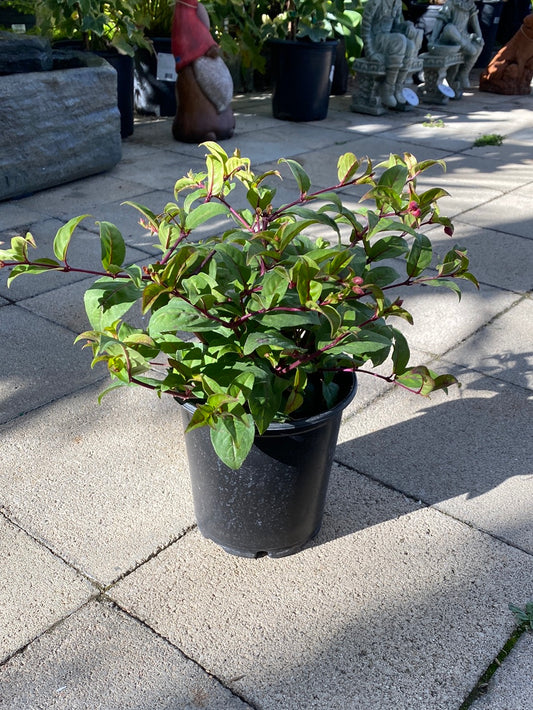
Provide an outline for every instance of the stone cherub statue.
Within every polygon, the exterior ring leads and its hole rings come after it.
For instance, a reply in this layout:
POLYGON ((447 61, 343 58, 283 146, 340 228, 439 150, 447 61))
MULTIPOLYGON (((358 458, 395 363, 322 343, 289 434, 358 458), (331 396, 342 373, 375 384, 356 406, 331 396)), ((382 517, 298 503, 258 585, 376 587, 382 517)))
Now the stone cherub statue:
POLYGON ((423 31, 415 28, 412 22, 405 21, 403 17, 401 0, 369 0, 364 6, 362 22, 362 34, 365 57, 382 65, 385 70, 385 76, 380 86, 381 103, 388 108, 399 108, 407 103, 403 93, 407 77, 412 70, 412 65, 417 56, 420 49, 423 37, 423 31))
POLYGON ((428 40, 428 48, 431 53, 461 52, 464 61, 456 68, 455 77, 449 82, 458 94, 470 86, 469 75, 477 60, 483 48, 484 43, 478 17, 478 10, 474 0, 447 0, 438 13, 431 35, 428 40))
POLYGON ((172 129, 174 139, 185 142, 201 142, 207 140, 219 140, 232 137, 234 131, 235 121, 231 106, 233 94, 233 83, 230 73, 219 54, 219 48, 209 31, 210 23, 207 11, 197 0, 176 0, 172 30, 172 52, 175 58, 178 77, 176 83, 177 110, 172 129))

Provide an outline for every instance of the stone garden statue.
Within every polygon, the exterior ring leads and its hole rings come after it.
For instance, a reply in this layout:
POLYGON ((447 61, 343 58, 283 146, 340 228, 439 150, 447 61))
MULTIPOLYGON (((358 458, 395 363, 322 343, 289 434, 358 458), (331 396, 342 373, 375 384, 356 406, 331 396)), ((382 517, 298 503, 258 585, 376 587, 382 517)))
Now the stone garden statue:
POLYGON ((464 88, 470 88, 469 75, 483 49, 484 43, 478 17, 478 10, 474 0, 446 0, 438 14, 428 44, 429 53, 452 54, 459 52, 462 56, 462 63, 455 68, 455 75, 450 83, 459 95, 464 88))
POLYGON ((233 94, 233 82, 228 69, 219 54, 219 48, 209 32, 210 23, 207 11, 197 0, 176 0, 172 30, 172 52, 175 58, 178 77, 176 83, 177 110, 172 129, 174 139, 185 142, 201 142, 207 140, 219 140, 230 138, 234 133, 235 121, 231 106, 233 94))
POLYGON ((401 0, 370 0, 364 4, 362 23, 362 34, 365 58, 378 64, 384 68, 385 74, 380 86, 381 103, 388 108, 399 108, 407 103, 403 92, 408 75, 413 72, 413 65, 420 49, 423 37, 423 31, 414 27, 412 22, 405 21, 403 17, 401 0))

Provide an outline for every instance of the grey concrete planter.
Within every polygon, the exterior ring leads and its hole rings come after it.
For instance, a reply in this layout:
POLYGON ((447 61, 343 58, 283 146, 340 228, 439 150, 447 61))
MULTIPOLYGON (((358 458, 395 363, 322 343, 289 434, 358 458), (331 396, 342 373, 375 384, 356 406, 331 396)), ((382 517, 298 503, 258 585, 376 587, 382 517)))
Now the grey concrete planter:
POLYGON ((0 75, 0 177, 0 200, 17 197, 104 171, 113 167, 121 158, 120 115, 117 106, 117 85, 116 72, 105 60, 90 54, 69 52, 55 56, 52 70, 0 75))

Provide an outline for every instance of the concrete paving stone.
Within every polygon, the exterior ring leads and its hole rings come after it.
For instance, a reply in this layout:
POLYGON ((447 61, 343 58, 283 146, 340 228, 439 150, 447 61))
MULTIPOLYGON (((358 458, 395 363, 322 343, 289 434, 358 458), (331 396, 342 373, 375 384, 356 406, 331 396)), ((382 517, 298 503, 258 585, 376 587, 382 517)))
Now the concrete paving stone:
MULTIPOLYGON (((90 325, 84 306, 84 294, 94 281, 94 278, 89 278, 25 300, 19 303, 20 306, 40 316, 71 330, 75 335, 90 329, 90 325)), ((142 315, 140 304, 136 304, 125 314, 124 319, 134 327, 145 328, 147 323, 147 317, 142 315)), ((82 343, 71 346, 75 348, 81 347, 82 343)))
POLYGON ((505 195, 461 214, 461 220, 478 227, 493 229, 497 231, 533 239, 533 232, 531 225, 533 218, 533 203, 530 197, 512 192, 512 196, 505 195), (509 208, 512 203, 512 209, 509 208))
MULTIPOLYGON (((442 172, 438 168, 424 173, 419 179, 419 185, 427 189, 428 187, 445 186, 452 196, 458 196, 466 188, 477 188, 479 194, 486 190, 491 190, 501 196, 524 185, 524 181, 530 181, 533 152, 529 151, 529 159, 524 156, 523 151, 508 151, 508 146, 503 146, 498 149, 498 156, 492 156, 483 149, 477 149, 448 155, 444 158, 446 165, 446 172, 442 172)), ((480 199, 478 203, 483 204, 487 200, 480 199)))
POLYGON ((254 113, 257 103, 248 106, 244 105, 234 105, 234 112, 236 123, 235 135, 239 136, 245 133, 254 132, 256 133, 279 126, 279 121, 271 116, 271 106, 269 100, 268 110, 265 115, 254 113))
POLYGON ((158 148, 167 143, 171 145, 180 145, 172 139, 171 129, 173 117, 136 116, 134 124, 134 134, 127 139, 123 143, 127 153, 133 144, 138 150, 142 147, 148 147, 149 151, 152 147, 158 148))
POLYGON ((392 324, 407 336, 412 347, 422 352, 441 355, 470 336, 496 316, 511 306, 517 299, 516 294, 506 292, 483 284, 479 291, 469 282, 465 281, 459 284, 462 290, 461 300, 454 292, 444 287, 412 286, 398 288, 393 295, 404 299, 404 306, 413 316, 413 325, 402 319, 397 319, 392 324))
MULTIPOLYGON (((443 125, 426 125, 437 119, 429 109, 417 122, 393 128, 387 132, 388 139, 395 142, 405 150, 412 145, 430 145, 435 150, 440 150, 450 152, 455 152, 463 150, 471 146, 474 139, 468 133, 465 135, 465 123, 450 115, 442 117, 443 125)), ((415 149, 410 151, 416 154, 415 149)))
POLYGON ((62 399, 21 419, 16 419, 2 428, 2 466, 0 472, 0 501, 7 515, 88 576, 104 585, 110 583, 179 536, 194 523, 187 467, 183 443, 183 432, 178 406, 171 397, 159 399, 154 393, 125 388, 108 394, 99 407, 96 396, 109 384, 105 384, 62 399))
POLYGON ((533 194, 533 180, 527 184, 523 184, 513 193, 521 197, 525 197, 527 199, 531 199, 531 195, 533 194))
POLYGON ((248 706, 176 649, 142 625, 108 604, 93 603, 80 610, 30 646, 22 656, 14 658, 0 670, 1 689, 0 708, 7 710, 25 710, 41 708, 48 710, 85 710, 89 708, 111 710, 191 710, 202 708, 209 710, 245 710, 248 706))
POLYGON ((108 173, 75 181, 52 189, 42 191, 24 199, 24 207, 32 210, 36 210, 50 216, 69 220, 72 216, 89 213, 94 204, 100 204, 127 199, 134 199, 136 194, 142 194, 146 189, 145 185, 126 180, 114 178, 108 173))
MULTIPOLYGON (((259 164, 276 160, 281 157, 292 157, 308 151, 315 151, 338 141, 339 149, 339 154, 350 148, 343 149, 347 140, 351 140, 345 131, 326 128, 325 126, 317 127, 316 122, 308 123, 284 122, 283 131, 284 139, 280 142, 280 133, 277 127, 262 131, 259 140, 257 134, 252 131, 234 135, 232 139, 221 143, 227 153, 232 153, 234 149, 238 148, 243 156, 252 158, 253 164, 259 164)), ((191 154, 196 156, 205 154, 205 149, 196 148, 191 154)))
MULTIPOLYGON (((132 206, 123 204, 123 200, 105 205, 95 205, 93 211, 98 220, 109 221, 118 227, 128 247, 140 249, 148 255, 161 255, 160 250, 153 245, 158 244, 158 238, 139 223, 142 218, 141 213, 132 206)), ((175 202, 173 189, 174 183, 166 189, 158 190, 152 190, 137 196, 131 201, 148 208, 157 214, 163 211, 168 202, 175 202)), ((227 229, 231 224, 225 216, 213 219, 197 228, 189 238, 190 241, 198 241, 212 235, 220 234, 227 229)), ((87 221, 86 228, 98 234, 99 228, 95 221, 87 221)), ((176 177, 181 177, 189 171, 186 169, 176 177)), ((193 160, 190 165, 195 165, 193 160)), ((178 201, 182 204, 182 200, 178 201)))
POLYGON ((533 301, 527 297, 518 301, 508 310, 500 314, 488 325, 446 356, 454 362, 515 385, 533 390, 533 301))
POLYGON ((6 239, 6 235, 3 231, 9 229, 16 229, 21 225, 35 222, 44 218, 40 211, 25 209, 23 200, 4 201, 0 205, 0 230, 3 230, 0 234, 0 242, 4 242, 4 244, 9 244, 9 240, 6 239))
MULTIPOLYGON (((36 275, 22 275, 12 282, 11 286, 7 288, 8 269, 0 270, 0 293, 11 300, 18 301, 53 289, 72 282, 86 278, 86 274, 73 271, 66 273, 53 271, 36 275)), ((105 217, 86 218, 75 230, 68 251, 68 261, 71 266, 86 269, 102 270, 99 234, 99 226, 95 224, 96 219, 105 221, 105 217)), ((24 230, 8 230, 7 239, 30 232, 36 241, 37 249, 30 249, 30 258, 35 259, 41 257, 54 258, 53 243, 57 230, 73 217, 79 216, 75 213, 66 216, 64 220, 48 219, 28 225, 24 230)), ((129 245, 126 253, 125 264, 146 258, 146 254, 129 245)), ((142 228, 137 228, 142 235, 142 228)))
POLYGON ((72 332, 44 318, 39 317, 30 312, 15 305, 3 307, 0 312, 0 361, 2 365, 3 375, 0 381, 0 423, 12 419, 96 381, 101 378, 103 374, 90 369, 91 354, 79 346, 73 346, 74 337, 72 332))
POLYGON ((176 153, 171 153, 162 149, 154 149, 150 156, 141 161, 137 155, 133 158, 123 158, 120 162, 109 174, 115 178, 130 180, 154 189, 169 191, 169 202, 173 195, 173 189, 177 179, 187 174, 189 170, 196 172, 205 169, 205 161, 199 157, 186 156, 176 153))
MULTIPOLYGON (((403 154, 403 148, 399 148, 395 141, 391 141, 385 136, 353 136, 343 142, 321 148, 311 152, 307 151, 299 155, 293 155, 294 159, 301 163, 316 185, 327 187, 338 183, 337 168, 338 159, 343 153, 352 152, 361 162, 362 166, 361 173, 366 169, 366 162, 365 158, 369 158, 374 166, 387 159, 391 153, 398 153, 403 154)), ((426 146, 418 146, 413 152, 419 160, 445 158, 445 153, 426 146)), ((368 189, 361 185, 360 194, 364 194, 368 189)))
POLYGON ((531 268, 533 261, 533 240, 477 227, 464 223, 460 216, 454 220, 455 231, 452 239, 438 230, 432 230, 430 234, 434 248, 435 259, 437 264, 455 244, 467 249, 467 254, 471 264, 471 270, 482 284, 521 293, 531 290, 533 286, 533 276, 531 268))
POLYGON ((523 388, 453 366, 450 362, 433 363, 433 369, 451 372, 457 376, 463 387, 450 387, 448 395, 437 391, 429 399, 417 397, 397 388, 372 403, 364 413, 360 411, 350 419, 344 421, 335 455, 336 460, 411 496, 433 505, 457 518, 488 532, 522 549, 533 552, 533 481, 531 466, 533 459, 533 441, 531 437, 531 399, 523 388))
POLYGON ((533 705, 532 689, 533 685, 533 634, 525 633, 518 641, 508 657, 503 661, 502 665, 493 676, 485 693, 476 700, 471 706, 471 710, 529 710, 533 705))
POLYGON ((343 468, 336 468, 324 526, 315 544, 297 555, 280 559, 247 560, 230 556, 194 531, 116 585, 109 593, 122 608, 144 621, 247 701, 264 710, 394 708, 400 710, 456 710, 508 636, 514 623, 507 610, 507 600, 530 593, 533 570, 532 558, 431 509, 421 509, 398 494, 343 468))
MULTIPOLYGON (((0 663, 45 631, 52 625, 74 611, 97 593, 97 589, 58 558, 19 528, 8 521, 0 513, 0 568, 2 572, 2 582, 0 586, 0 663)), ((0 672, 0 707, 5 697, 5 691, 0 672)))

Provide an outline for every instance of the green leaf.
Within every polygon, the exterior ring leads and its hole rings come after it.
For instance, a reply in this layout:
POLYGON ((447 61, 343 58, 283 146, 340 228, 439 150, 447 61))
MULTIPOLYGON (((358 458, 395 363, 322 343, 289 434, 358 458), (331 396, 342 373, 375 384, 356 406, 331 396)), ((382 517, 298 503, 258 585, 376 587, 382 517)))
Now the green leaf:
POLYGON ((6 281, 7 287, 9 288, 13 280, 18 276, 25 274, 38 274, 53 270, 54 268, 61 269, 61 265, 54 260, 42 258, 38 263, 26 264, 19 264, 12 269, 6 281))
POLYGON ((197 406, 185 430, 185 434, 195 429, 208 425, 212 422, 212 407, 203 404, 197 406))
POLYGON ((332 339, 336 336, 342 323, 342 318, 337 309, 332 306, 328 305, 322 305, 320 308, 320 312, 326 317, 330 325, 330 335, 332 339))
POLYGON ((239 469, 248 455, 253 445, 255 434, 255 428, 253 419, 251 415, 247 414, 241 419, 234 416, 221 416, 217 417, 215 424, 211 427, 210 436, 213 447, 216 453, 223 463, 233 470, 239 469))
MULTIPOLYGON (((224 326, 211 318, 200 310, 180 298, 172 298, 166 305, 158 309, 151 317, 148 330, 152 337, 157 338, 158 335, 166 333, 174 333, 179 330, 190 332, 196 332, 216 330, 224 326)), ((228 330, 230 326, 225 326, 228 330)))
POLYGON ((399 275, 395 269, 385 266, 380 266, 370 269, 365 275, 365 285, 370 285, 370 284, 378 286, 382 288, 394 283, 399 277, 399 275))
POLYGON ((459 299, 461 299, 461 290, 459 286, 455 282, 448 279, 442 278, 435 279, 423 280, 424 285, 435 287, 446 287, 456 293, 459 299))
POLYGON ((299 163, 291 159, 282 158, 277 162, 287 164, 297 183, 300 193, 303 195, 307 194, 311 185, 310 179, 307 173, 299 163))
POLYGON ((201 204, 188 214, 185 221, 185 228, 188 230, 193 230, 213 217, 223 214, 227 214, 228 210, 223 204, 214 202, 210 202, 201 204))
POLYGON ((353 153, 348 152, 339 157, 337 165, 337 173, 340 184, 344 184, 353 178, 359 167, 360 163, 353 153))
POLYGON ((141 296, 142 289, 137 288, 132 281, 123 279, 115 279, 104 277, 95 282, 85 293, 84 300, 86 312, 92 327, 96 330, 101 331, 114 323, 124 315, 141 296))
POLYGON ((432 392, 441 389, 447 392, 448 387, 459 383, 452 374, 437 375, 425 366, 417 366, 408 370, 396 377, 395 382, 414 392, 423 396, 427 396, 432 392))
POLYGON ((257 320, 267 327, 280 329, 301 327, 319 325, 319 316, 315 311, 303 310, 298 311, 267 313, 258 316, 257 320))
POLYGON ((211 154, 206 156, 206 163, 208 171, 207 190, 209 196, 222 194, 224 185, 224 172, 225 174, 224 164, 225 160, 221 160, 220 157, 211 154))
POLYGON ((101 259, 103 267, 107 271, 113 266, 121 267, 125 258, 126 248, 123 237, 116 226, 108 222, 103 221, 98 223, 100 229, 101 259))
POLYGON ((266 345, 271 349, 282 350, 296 350, 298 349, 292 339, 286 337, 275 331, 270 331, 268 332, 251 332, 246 339, 243 348, 243 353, 245 356, 250 354, 255 351, 260 347, 266 345))
POLYGON ((83 215, 71 219, 57 231, 53 244, 53 250, 56 257, 63 262, 66 260, 67 252, 69 247, 73 232, 82 220, 88 217, 90 215, 83 215))
POLYGON ((403 165, 394 165, 386 170, 380 177, 377 184, 382 187, 389 187, 396 193, 402 194, 408 175, 408 169, 403 165))
POLYGON ((410 352, 407 340, 403 334, 398 330, 392 327, 391 329, 394 335, 394 343, 392 355, 392 359, 394 367, 394 373, 398 375, 403 373, 406 369, 410 358, 410 352))
POLYGON ((275 268, 266 273, 263 279, 263 284, 260 296, 261 301, 264 305, 265 308, 271 308, 281 301, 285 295, 288 288, 289 282, 288 276, 284 270, 275 268))
POLYGON ((430 265, 432 257, 432 246, 428 236, 421 234, 416 234, 407 259, 407 266, 406 264, 407 274, 411 277, 415 277, 419 275, 430 265))
POLYGON ((407 243, 405 239, 396 235, 390 235, 381 238, 368 247, 366 251, 369 259, 373 261, 399 257, 403 255, 407 250, 407 243))

